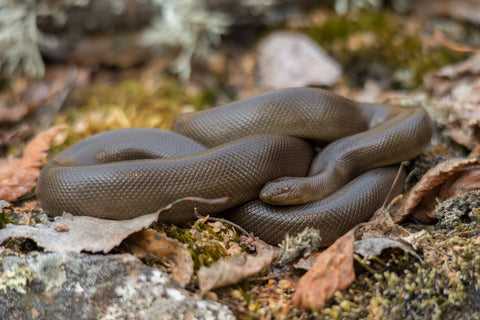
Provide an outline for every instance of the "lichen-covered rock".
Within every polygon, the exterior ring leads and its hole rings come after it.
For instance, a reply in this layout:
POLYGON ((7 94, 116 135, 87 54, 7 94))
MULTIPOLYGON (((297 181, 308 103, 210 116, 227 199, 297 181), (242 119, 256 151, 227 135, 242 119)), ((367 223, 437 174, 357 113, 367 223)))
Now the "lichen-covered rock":
POLYGON ((128 254, 114 255, 94 255, 74 253, 34 253, 26 255, 17 255, 0 252, 0 319, 8 320, 19 319, 177 319, 183 319, 191 312, 190 319, 235 319, 229 308, 215 302, 199 300, 175 283, 166 273, 144 265, 137 259, 128 254))
POLYGON ((263 91, 282 88, 306 86, 310 85, 323 86, 330 86, 336 83, 341 74, 341 66, 310 38, 300 33, 288 32, 274 32, 259 43, 258 55, 256 63, 257 67, 257 76, 259 80, 259 85, 263 91))

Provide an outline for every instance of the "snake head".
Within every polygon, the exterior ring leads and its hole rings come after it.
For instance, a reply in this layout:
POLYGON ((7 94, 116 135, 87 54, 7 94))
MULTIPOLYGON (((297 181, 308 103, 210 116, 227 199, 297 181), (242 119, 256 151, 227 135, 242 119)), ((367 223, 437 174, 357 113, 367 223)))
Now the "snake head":
POLYGON ((268 203, 274 205, 292 205, 303 204, 309 201, 305 198, 305 194, 302 190, 302 183, 301 178, 281 178, 269 182, 264 186, 260 193, 260 198, 263 202, 268 203))

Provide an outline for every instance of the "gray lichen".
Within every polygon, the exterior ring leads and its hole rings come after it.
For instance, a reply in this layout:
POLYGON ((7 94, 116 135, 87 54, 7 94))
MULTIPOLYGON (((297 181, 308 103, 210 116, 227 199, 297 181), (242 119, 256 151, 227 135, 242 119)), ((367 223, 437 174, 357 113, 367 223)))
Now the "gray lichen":
POLYGON ((182 289, 166 273, 144 265, 131 255, 94 255, 70 253, 42 253, 20 256, 0 252, 0 270, 4 279, 0 280, 6 289, 0 290, 0 319, 143 319, 183 319, 189 315, 193 319, 235 319, 228 308, 213 301, 202 300, 182 289))
POLYGON ((37 16, 46 12, 46 6, 38 5, 36 1, 31 0, 27 1, 1 0, 0 3, 0 70, 3 75, 11 75, 19 72, 23 72, 29 76, 38 77, 43 76, 45 70, 43 61, 41 57, 38 45, 52 45, 53 39, 48 37, 38 30, 36 23, 37 16))
POLYGON ((294 261, 300 258, 304 258, 308 257, 311 253, 318 249, 321 242, 321 238, 318 231, 312 228, 306 228, 306 229, 294 237, 287 235, 285 240, 279 245, 280 249, 277 255, 276 259, 279 265, 285 265, 294 261))
POLYGON ((205 58, 211 53, 212 46, 220 44, 221 35, 225 33, 227 29, 232 23, 231 19, 225 13, 212 11, 207 9, 203 1, 191 0, 154 0, 162 10, 161 14, 155 17, 152 22, 151 27, 146 30, 140 40, 143 45, 150 46, 166 45, 179 46, 182 50, 176 61, 174 67, 174 71, 178 73, 181 78, 185 79, 189 77, 191 72, 191 61, 194 56, 205 58))
MULTIPOLYGON (((444 201, 437 205, 435 209, 436 217, 439 219, 438 226, 449 229, 457 227, 465 218, 473 218, 474 216, 478 216, 478 209, 480 209, 480 190, 474 190, 444 201)), ((469 219, 473 221, 477 219, 469 219)))
MULTIPOLYGON (((204 58, 210 54, 213 46, 220 42, 220 36, 225 33, 232 21, 226 14, 207 9, 204 1, 188 0, 153 0, 160 9, 161 13, 154 18, 150 27, 144 33, 140 43, 147 46, 168 45, 180 46, 181 51, 174 68, 183 79, 189 77, 191 68, 191 59, 195 56, 204 58)), ((56 46, 56 38, 52 35, 46 35, 39 30, 36 22, 38 17, 50 17, 62 24, 67 18, 65 8, 53 2, 0 0, 0 70, 3 75, 10 75, 21 72, 29 76, 38 77, 43 76, 45 69, 38 45, 49 47, 56 46)), ((87 6, 90 0, 70 0, 65 3, 72 6, 87 6)))
MULTIPOLYGON (((202 59, 209 56, 221 40, 221 37, 235 21, 236 12, 232 8, 240 8, 254 16, 259 15, 273 9, 279 0, 242 0, 232 6, 223 5, 222 9, 216 9, 214 1, 202 0, 149 0, 148 5, 152 5, 158 13, 151 19, 150 26, 145 29, 139 40, 141 45, 151 48, 165 48, 165 46, 173 46, 180 49, 179 55, 173 66, 173 70, 178 73, 180 77, 184 79, 190 76, 192 59, 196 57, 202 59), (225 12, 219 10, 227 10, 229 14, 225 12)), ((45 69, 39 47, 55 47, 57 43, 56 35, 47 35, 39 30, 37 24, 38 18, 47 18, 54 21, 56 26, 64 26, 68 21, 69 8, 88 7, 92 0, 39 1, 29 0, 24 1, 6 0, 0 0, 0 72, 5 75, 9 75, 22 72, 30 76, 43 76, 45 69)), ((111 5, 117 7, 119 12, 123 10, 127 1, 114 1, 111 5)))
MULTIPOLYGON (((0 291, 5 293, 11 290, 15 291, 21 294, 26 294, 26 290, 28 282, 32 280, 32 273, 30 269, 25 265, 21 264, 17 264, 8 269, 4 269, 2 274, 0 276, 0 291)), ((2 263, 2 259, 0 259, 0 267, 2 263)))

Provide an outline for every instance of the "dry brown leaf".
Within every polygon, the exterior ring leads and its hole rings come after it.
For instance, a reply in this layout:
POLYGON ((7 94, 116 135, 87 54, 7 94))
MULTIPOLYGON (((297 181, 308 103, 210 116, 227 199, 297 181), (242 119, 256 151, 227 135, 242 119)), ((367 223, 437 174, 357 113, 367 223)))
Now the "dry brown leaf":
POLYGON ((65 252, 69 251, 76 252, 86 251, 91 252, 102 252, 106 253, 118 245, 127 237, 131 234, 146 228, 156 221, 161 213, 170 209, 177 204, 186 201, 190 201, 211 204, 220 204, 225 202, 225 198, 213 199, 206 199, 195 197, 185 197, 177 200, 153 213, 144 215, 130 220, 109 220, 83 216, 76 216, 66 213, 60 217, 55 217, 54 222, 48 222, 45 224, 37 224, 33 226, 27 225, 18 225, 8 224, 6 228, 0 230, 0 244, 10 238, 30 238, 46 251, 55 252, 65 252), (58 232, 58 227, 62 230, 69 230, 65 232, 58 232))
POLYGON ((52 141, 58 133, 67 129, 68 127, 64 125, 60 125, 49 129, 37 135, 24 149, 22 158, 11 158, 0 160, 0 199, 12 202, 17 200, 21 196, 32 190, 36 186, 36 181, 44 164, 43 159, 44 159, 52 141))
POLYGON ((40 80, 36 79, 30 79, 19 77, 14 79, 10 90, 3 92, 0 96, 0 123, 15 123, 36 110, 61 91, 65 85, 66 80, 58 78, 51 83, 44 79, 40 80))
POLYGON ((436 72, 425 76, 424 88, 429 91, 432 102, 436 107, 429 110, 438 121, 445 124, 445 129, 443 133, 451 138, 456 142, 465 146, 471 150, 475 151, 480 148, 479 140, 480 134, 480 53, 476 53, 466 60, 460 63, 445 66, 436 72))
POLYGON ((456 172, 451 176, 443 183, 438 196, 438 200, 443 201, 447 199, 455 197, 468 192, 480 189, 480 166, 474 164, 474 166, 463 168, 456 172))
POLYGON ((336 291, 345 289, 355 280, 353 251, 354 243, 354 232, 351 230, 339 239, 319 256, 315 264, 300 280, 292 299, 293 304, 297 307, 306 311, 322 309, 327 301, 333 296, 336 291))
POLYGON ((86 70, 80 71, 78 68, 69 66, 48 67, 45 76, 40 79, 28 79, 24 77, 15 77, 8 89, 0 92, 0 124, 2 124, 0 131, 0 146, 17 146, 36 133, 45 128, 49 127, 59 110, 63 105, 68 94, 74 86, 78 88, 85 82, 82 76, 90 72, 86 70))
POLYGON ((124 244, 126 250, 140 259, 160 259, 166 262, 173 279, 183 286, 187 285, 190 281, 193 274, 193 260, 190 253, 183 244, 176 240, 167 237, 154 230, 150 229, 140 231, 133 234, 127 238, 124 244))
POLYGON ((321 254, 321 252, 313 252, 309 257, 300 259, 299 261, 294 264, 293 263, 293 267, 296 269, 299 269, 307 271, 311 269, 314 265, 318 258, 321 254))
POLYGON ((213 289, 237 283, 241 280, 256 274, 258 273, 270 265, 274 258, 274 248, 262 241, 256 240, 257 255, 255 256, 244 253, 234 256, 221 259, 215 263, 208 267, 202 266, 198 272, 199 287, 202 292, 206 292, 213 289))
POLYGON ((468 82, 469 89, 461 88, 462 84, 458 84, 459 88, 456 92, 463 92, 462 97, 457 98, 452 104, 448 105, 449 109, 449 115, 444 134, 448 136, 458 143, 466 147, 475 152, 480 151, 479 136, 480 138, 480 77, 474 81, 468 82))
POLYGON ((455 193, 447 192, 452 183, 447 183, 443 193, 442 190, 443 186, 450 178, 463 169, 479 163, 477 159, 464 159, 457 158, 450 159, 437 165, 437 166, 429 170, 415 186, 399 201, 395 205, 390 211, 392 215, 393 221, 397 223, 402 221, 408 216, 413 213, 413 217, 419 221, 425 223, 432 223, 435 219, 434 209, 441 194, 446 195, 455 193))
POLYGON ((354 252, 366 258, 374 256, 380 256, 383 251, 387 249, 392 249, 395 253, 399 250, 402 252, 407 252, 412 255, 420 259, 420 257, 410 243, 400 240, 396 240, 388 238, 366 238, 361 240, 355 241, 354 246, 354 252))
POLYGON ((383 237, 387 235, 391 237, 399 238, 409 236, 409 232, 397 224, 393 221, 392 217, 387 209, 379 208, 374 214, 370 220, 366 223, 361 225, 355 229, 355 238, 358 240, 365 238, 383 237))
POLYGON ((118 245, 129 235, 145 228, 152 224, 157 218, 157 213, 153 213, 129 220, 109 220, 83 216, 74 216, 67 214, 55 218, 54 223, 42 224, 37 224, 34 226, 8 224, 6 228, 0 230, 0 244, 10 238, 27 238, 36 242, 38 246, 49 252, 64 252, 68 251, 79 252, 83 251, 94 252, 102 252, 106 253, 118 245), (58 232, 64 230, 66 232, 58 232))

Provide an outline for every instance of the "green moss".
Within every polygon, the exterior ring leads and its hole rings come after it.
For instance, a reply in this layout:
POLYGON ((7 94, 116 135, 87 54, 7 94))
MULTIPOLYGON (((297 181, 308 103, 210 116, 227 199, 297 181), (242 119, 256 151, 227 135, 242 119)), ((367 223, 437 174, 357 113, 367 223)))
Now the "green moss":
POLYGON ((433 263, 428 260, 427 250, 421 262, 407 254, 399 255, 391 255, 385 258, 367 259, 356 256, 357 267, 355 283, 344 292, 337 292, 326 308, 312 315, 320 319, 383 319, 458 319, 459 311, 465 319, 480 319, 480 312, 472 299, 479 294, 480 282, 480 254, 479 245, 475 243, 475 237, 450 236, 446 233, 428 239, 435 252, 442 255, 442 262, 433 263))
POLYGON ((191 254, 194 262, 194 270, 197 271, 202 266, 209 266, 220 259, 220 258, 228 255, 224 242, 224 238, 226 237, 225 232, 228 232, 229 227, 225 227, 221 232, 216 232, 206 224, 200 225, 197 220, 190 229, 180 228, 174 225, 166 229, 162 229, 169 236, 174 238, 187 245, 187 247, 191 254))
MULTIPOLYGON (((252 292, 252 288, 251 284, 247 281, 242 281, 240 282, 233 287, 240 292, 241 296, 241 302, 244 307, 248 309, 248 308, 252 304, 254 311, 257 311, 260 307, 258 302, 257 299, 258 298, 256 294, 252 292)), ((252 311, 251 309, 250 312, 252 311)))
POLYGON ((0 229, 1 229, 5 228, 7 224, 11 223, 15 223, 15 221, 11 219, 11 217, 8 213, 7 214, 3 208, 0 213, 0 229))
POLYGON ((198 270, 202 266, 209 266, 220 259, 222 257, 227 255, 225 248, 218 242, 214 242, 210 241, 205 243, 200 244, 194 243, 189 246, 189 249, 192 255, 194 262, 194 270, 198 270))
POLYGON ((407 32, 405 25, 408 21, 404 16, 389 11, 363 11, 342 16, 332 15, 321 25, 298 28, 303 32, 310 36, 336 58, 340 60, 347 74, 354 79, 359 77, 358 73, 372 72, 373 66, 387 66, 390 79, 394 87, 405 88, 415 88, 422 82, 424 74, 429 70, 433 70, 445 65, 459 61, 465 58, 465 53, 454 52, 444 47, 433 47, 426 44, 419 28, 414 31, 407 32))
MULTIPOLYGON (((281 286, 276 281, 255 285, 243 282, 234 287, 241 292, 241 298, 234 301, 244 307, 235 309, 238 318, 261 319, 264 314, 273 318, 304 319, 453 319, 480 319, 480 311, 478 307, 480 292, 480 244, 478 240, 480 233, 480 228, 464 225, 457 227, 456 233, 434 226, 428 227, 422 226, 419 230, 427 230, 422 246, 424 250, 421 261, 408 254, 395 254, 388 252, 379 257, 372 257, 368 259, 355 255, 355 267, 356 279, 348 289, 336 293, 324 309, 309 313, 305 313, 293 308, 290 301, 280 302, 279 295, 275 304, 275 296, 279 291, 281 286)), ((288 297, 295 287, 291 285, 285 289, 283 294, 288 297)), ((229 300, 228 295, 222 295, 222 299, 229 300)))
POLYGON ((322 45, 326 46, 333 43, 335 41, 344 41, 351 35, 356 32, 372 30, 383 34, 391 32, 388 30, 392 28, 391 23, 386 16, 384 12, 374 11, 364 11, 357 14, 345 15, 340 16, 332 14, 328 20, 327 19, 323 25, 316 27, 309 27, 302 29, 305 32, 311 37, 322 45))

